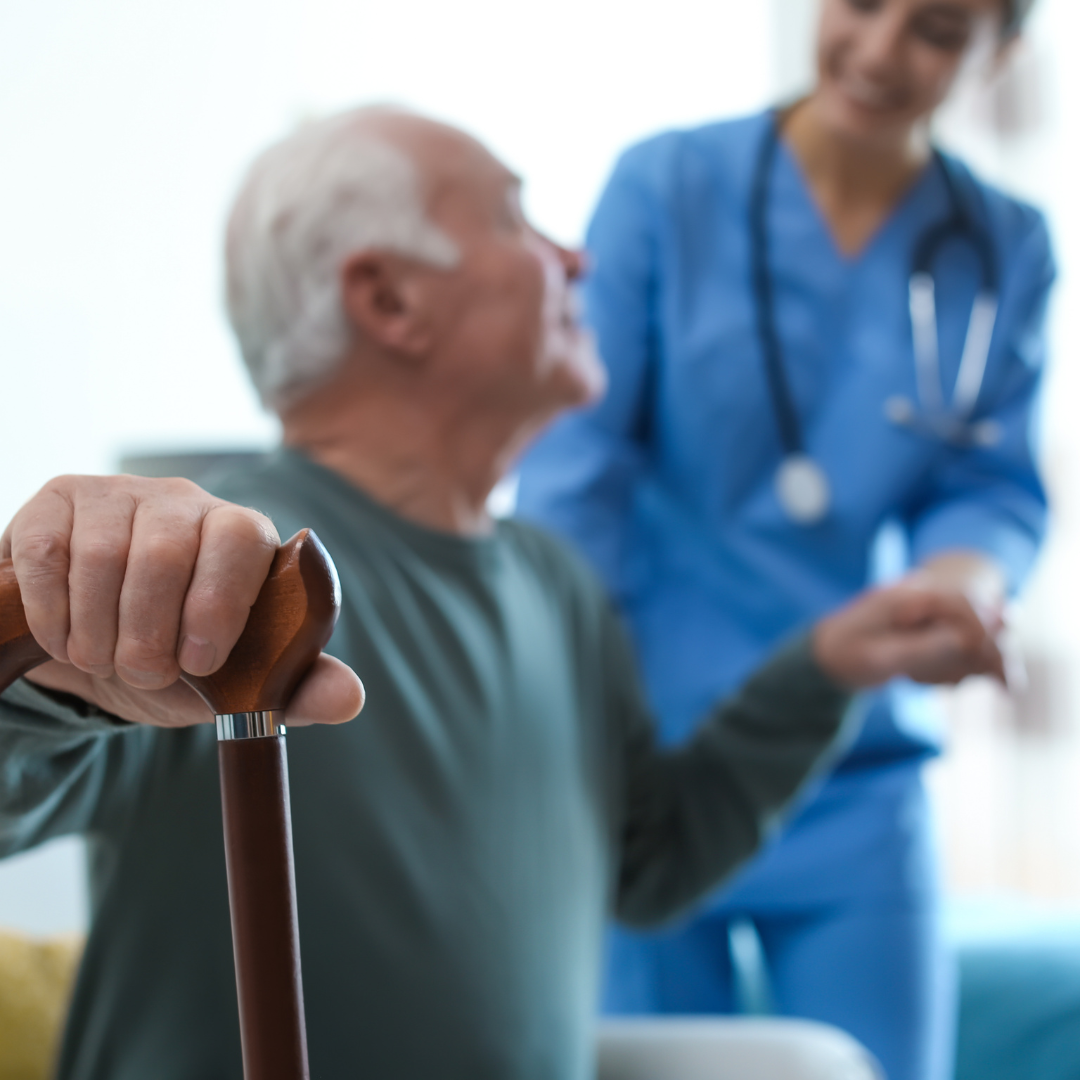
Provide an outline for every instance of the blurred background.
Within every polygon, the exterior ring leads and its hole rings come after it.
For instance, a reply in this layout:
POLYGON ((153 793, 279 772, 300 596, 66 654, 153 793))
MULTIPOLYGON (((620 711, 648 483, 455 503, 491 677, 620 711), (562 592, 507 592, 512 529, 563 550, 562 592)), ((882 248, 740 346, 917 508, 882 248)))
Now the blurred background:
MULTIPOLYGON (((0 0, 0 364, 6 408, 0 430, 0 520, 6 521, 46 479, 61 472, 110 472, 125 453, 259 448, 274 443, 276 425, 261 412, 236 356, 222 311, 219 250, 224 214, 246 164, 259 148, 308 116, 354 103, 380 101, 410 105, 473 131, 526 178, 526 207, 535 222, 563 242, 580 242, 591 207, 619 149, 656 129, 742 113, 797 94, 810 78, 814 0, 664 0, 547 0, 542 4, 493 0, 398 0, 393 5, 326 0, 191 0, 181 5, 142 1, 0 0)), ((1080 912, 1080 581, 1080 388, 1074 358, 1080 345, 1080 67, 1072 56, 1080 31, 1077 0, 1039 0, 1026 40, 992 81, 969 76, 940 120, 940 142, 962 151, 984 176, 1045 208, 1062 268, 1052 318, 1053 355, 1041 439, 1053 504, 1053 531, 1035 577, 1016 605, 1013 624, 1031 676, 1029 689, 1015 700, 977 681, 947 695, 951 751, 932 771, 950 888, 957 909, 996 917, 1014 907, 1052 919, 1080 912)), ((79 842, 66 840, 0 864, 0 924, 38 933, 81 928, 87 919, 79 842)))

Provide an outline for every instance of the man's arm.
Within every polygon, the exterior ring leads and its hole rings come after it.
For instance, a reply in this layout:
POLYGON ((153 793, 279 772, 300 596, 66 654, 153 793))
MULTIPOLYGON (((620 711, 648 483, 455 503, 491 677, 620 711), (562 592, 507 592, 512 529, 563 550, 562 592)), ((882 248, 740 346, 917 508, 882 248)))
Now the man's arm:
POLYGON ((78 698, 45 691, 21 679, 0 696, 0 857, 5 857, 30 848, 52 838, 89 831, 131 794, 150 744, 151 732, 102 713, 78 698))
POLYGON ((631 924, 645 925, 677 915, 727 876, 755 850, 807 784, 829 766, 854 734, 858 710, 850 708, 855 691, 903 675, 925 683, 954 683, 973 673, 1003 678, 1002 661, 993 639, 995 625, 986 626, 962 595, 904 584, 870 592, 817 624, 811 633, 790 641, 732 697, 721 704, 688 744, 666 754, 659 749, 635 678, 629 648, 618 628, 611 630, 611 664, 621 672, 614 710, 622 737, 622 791, 621 850, 615 900, 616 916, 631 924))
MULTIPOLYGON (((138 781, 142 760, 154 743, 148 727, 183 727, 209 722, 213 717, 196 693, 178 679, 181 671, 202 675, 219 670, 239 637, 277 548, 277 531, 263 515, 212 497, 187 481, 67 476, 51 482, 19 512, 0 538, 0 558, 12 558, 30 631, 52 658, 0 695, 0 857, 63 834, 85 831, 124 800, 138 781)), ((342 663, 324 654, 302 684, 287 710, 288 723, 343 722, 358 713, 364 696, 358 678, 342 663)))

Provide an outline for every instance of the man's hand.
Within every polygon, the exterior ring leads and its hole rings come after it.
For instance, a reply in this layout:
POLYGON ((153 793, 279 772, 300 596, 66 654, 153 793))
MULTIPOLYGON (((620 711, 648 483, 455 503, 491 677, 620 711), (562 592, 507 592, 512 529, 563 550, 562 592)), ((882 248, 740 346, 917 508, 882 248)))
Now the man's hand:
POLYGON ((868 591, 837 612, 819 621, 813 629, 813 649, 819 664, 836 682, 853 689, 877 685, 897 676, 906 676, 917 682, 931 684, 956 684, 969 675, 986 674, 1005 681, 1002 657, 994 640, 1002 625, 998 616, 979 617, 969 601, 958 591, 935 589, 917 574, 895 586, 868 591))
MULTIPOLYGON (((198 695, 179 679, 180 674, 207 675, 221 668, 246 625, 249 610, 264 582, 279 541, 273 522, 257 512, 219 500, 186 480, 68 476, 51 481, 21 509, 0 538, 0 559, 12 557, 30 632, 54 659, 31 671, 27 678, 45 687, 77 695, 104 710, 128 720, 162 726, 184 726, 212 719, 198 695)), ((289 724, 345 722, 363 707, 363 686, 348 666, 323 654, 298 689, 285 714, 289 724)))

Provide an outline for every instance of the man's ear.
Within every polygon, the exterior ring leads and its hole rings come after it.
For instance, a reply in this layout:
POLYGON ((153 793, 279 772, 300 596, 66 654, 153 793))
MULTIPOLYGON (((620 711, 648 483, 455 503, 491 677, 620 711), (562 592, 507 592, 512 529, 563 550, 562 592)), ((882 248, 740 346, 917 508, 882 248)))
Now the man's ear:
POLYGON ((341 270, 341 292, 343 308, 347 318, 358 332, 372 342, 407 359, 419 359, 430 345, 432 337, 429 314, 426 302, 429 290, 425 286, 425 270, 413 260, 388 252, 375 251, 357 254, 346 261, 341 270))

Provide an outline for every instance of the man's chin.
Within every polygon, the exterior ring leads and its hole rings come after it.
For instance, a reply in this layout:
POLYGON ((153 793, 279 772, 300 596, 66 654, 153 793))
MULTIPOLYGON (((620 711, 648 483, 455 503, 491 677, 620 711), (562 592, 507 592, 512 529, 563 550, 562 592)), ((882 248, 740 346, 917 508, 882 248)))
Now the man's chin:
POLYGON ((608 386, 607 371, 599 357, 591 335, 583 331, 577 331, 572 335, 567 335, 547 350, 537 369, 537 381, 533 387, 533 402, 551 417, 565 410, 586 406, 602 398, 608 386))
POLYGON ((568 364, 560 366, 545 383, 542 395, 543 405, 536 396, 532 402, 535 407, 530 421, 522 430, 523 445, 528 445, 551 424, 567 412, 588 406, 600 400, 606 391, 608 383, 607 371, 597 360, 594 364, 577 366, 568 364))
POLYGON ((599 401, 606 393, 608 386, 608 373, 602 364, 597 361, 590 367, 576 373, 577 399, 572 402, 572 406, 585 406, 599 401))
POLYGON ((580 407, 594 403, 603 397, 608 387, 608 374, 589 335, 583 335, 578 341, 576 346, 557 367, 559 384, 565 391, 564 406, 568 408, 580 407))

